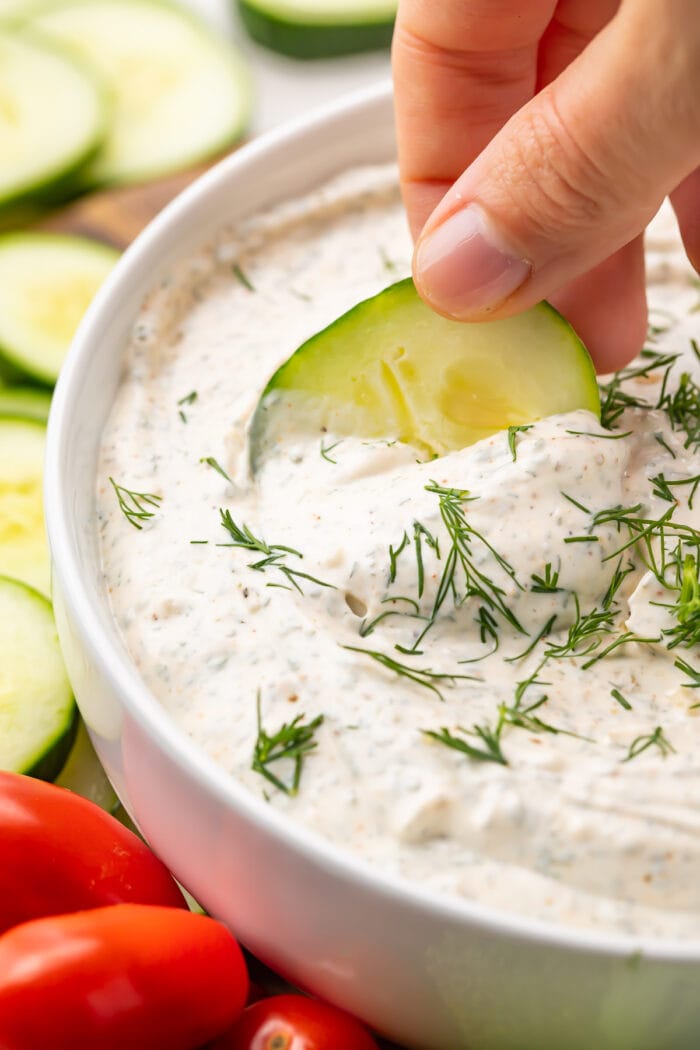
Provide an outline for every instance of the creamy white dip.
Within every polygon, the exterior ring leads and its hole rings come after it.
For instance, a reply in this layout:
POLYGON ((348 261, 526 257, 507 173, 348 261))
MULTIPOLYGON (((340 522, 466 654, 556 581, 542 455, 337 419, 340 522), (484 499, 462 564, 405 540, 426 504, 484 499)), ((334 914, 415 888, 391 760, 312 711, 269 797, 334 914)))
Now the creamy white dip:
MULTIPOLYGON (((700 515, 697 445, 664 408, 628 407, 607 430, 586 411, 546 419, 509 439, 505 431, 441 459, 425 463, 405 444, 293 433, 254 481, 249 478, 246 427, 266 380, 300 343, 356 302, 409 272, 410 246, 392 169, 354 172, 309 197, 222 231, 216 242, 179 265, 145 300, 126 355, 124 379, 104 434, 97 481, 98 522, 106 590, 126 644, 145 681, 178 723, 224 768, 275 807, 385 871, 430 888, 562 924, 680 938, 700 937, 700 707, 698 646, 677 645, 679 587, 674 552, 693 555, 700 515), (298 716, 301 727, 323 715, 301 764, 298 794, 283 792, 251 765, 261 726, 271 737, 298 716), (451 590, 430 622, 454 540, 439 512, 454 499, 468 532, 471 569, 484 575, 486 595, 465 597, 465 576, 458 563, 451 590), (232 545, 220 511, 259 540, 296 550, 255 569, 266 555, 232 545), (121 509, 109 477, 125 488, 161 498, 136 530, 121 509), (659 573, 660 529, 648 526, 657 572, 650 571, 647 545, 629 546, 630 531, 667 513, 667 568, 659 573), (422 731, 443 732, 483 754, 468 754, 422 731), (488 601, 497 593, 521 631, 488 601), (569 642, 577 624, 582 640, 574 657, 569 642), (624 576, 613 596, 609 592, 617 568, 624 576), (468 501, 449 495, 451 488, 469 491, 468 501), (314 577, 286 576, 281 565, 314 577), (664 499, 658 477, 672 484, 664 499)), ((684 371, 700 382, 700 364, 690 342, 700 331, 699 293, 666 214, 648 235, 653 352, 683 354, 675 364, 643 360, 651 374, 621 384, 628 396, 656 406, 662 376, 671 395, 684 371)), ((292 764, 282 760, 265 767, 289 786, 292 764)))

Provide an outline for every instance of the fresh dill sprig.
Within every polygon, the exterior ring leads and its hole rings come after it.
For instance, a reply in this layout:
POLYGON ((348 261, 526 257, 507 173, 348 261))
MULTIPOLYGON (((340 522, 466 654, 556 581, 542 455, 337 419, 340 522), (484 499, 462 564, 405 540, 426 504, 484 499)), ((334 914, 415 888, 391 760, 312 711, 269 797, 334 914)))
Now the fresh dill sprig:
POLYGON ((561 643, 549 646, 545 651, 545 657, 556 659, 577 656, 584 656, 591 652, 598 647, 605 636, 612 633, 617 612, 611 608, 594 608, 587 613, 581 613, 578 595, 574 593, 575 615, 574 622, 569 625, 566 639, 561 643))
MULTIPOLYGON (((285 559, 289 556, 303 558, 302 554, 293 548, 278 544, 269 544, 261 538, 255 536, 245 523, 240 525, 232 518, 231 512, 220 508, 220 522, 231 538, 231 542, 219 546, 236 547, 251 551, 258 552, 264 556, 257 561, 248 564, 250 569, 263 572, 268 569, 274 569, 280 572, 299 593, 303 593, 299 580, 304 579, 323 587, 334 589, 334 585, 319 579, 307 573, 288 566, 285 559)), ((278 584, 268 584, 268 586, 282 586, 278 584)))
POLYGON ((117 483, 110 475, 109 480, 117 497, 119 508, 132 526, 139 530, 143 529, 140 522, 153 518, 156 510, 148 510, 149 506, 157 509, 162 500, 161 496, 149 493, 144 493, 131 490, 117 483))
POLYGON ((621 647, 631 643, 647 644, 659 642, 660 636, 648 637, 637 636, 633 631, 626 631, 619 635, 603 649, 595 653, 596 654, 582 664, 582 669, 586 670, 590 667, 621 647))
POLYGON ((497 622, 489 610, 485 606, 480 606, 476 619, 479 629, 480 639, 482 644, 486 643, 487 639, 491 639, 495 644, 496 649, 499 643, 498 628, 497 622))
POLYGON ((513 462, 515 462, 517 457, 516 437, 518 433, 523 433, 532 429, 533 424, 527 425, 512 425, 507 427, 507 438, 508 446, 513 462))
POLYGON ((683 683, 683 687, 688 688, 700 688, 700 670, 697 670, 691 666, 688 662, 679 657, 674 663, 674 666, 692 680, 689 682, 683 683))
POLYGON ((232 484, 232 480, 225 470, 214 457, 208 456, 210 457, 201 457, 199 462, 206 464, 216 471, 221 476, 228 482, 232 484))
POLYGON ((543 733, 569 736, 590 742, 594 742, 592 738, 586 737, 578 733, 555 726, 543 720, 532 713, 547 702, 547 697, 543 696, 524 709, 517 703, 511 707, 501 703, 499 707, 499 723, 497 727, 500 736, 501 727, 507 725, 523 729, 536 734, 543 733))
POLYGON ((670 608, 676 622, 673 628, 664 630, 664 635, 671 638, 666 648, 672 649, 680 645, 689 649, 700 643, 700 601, 699 556, 688 553, 683 559, 682 565, 679 564, 678 596, 676 601, 670 608))
POLYGON ((605 556, 604 561, 610 560, 632 547, 636 547, 641 554, 646 565, 664 587, 669 586, 666 579, 669 557, 669 540, 675 540, 697 549, 700 545, 700 532, 692 526, 673 521, 672 517, 675 510, 675 504, 668 507, 666 511, 656 519, 639 516, 640 504, 627 508, 618 506, 600 511, 594 516, 593 527, 608 523, 615 524, 619 532, 625 527, 628 533, 628 539, 613 552, 605 556))
POLYGON ((426 736, 464 754, 473 759, 480 761, 494 762, 506 766, 508 762, 502 751, 500 743, 500 735, 487 726, 475 724, 471 730, 458 727, 461 733, 471 735, 482 742, 483 747, 479 747, 471 743, 463 736, 457 736, 444 726, 438 731, 424 729, 420 731, 426 736))
POLYGON ((684 448, 696 450, 700 445, 700 388, 688 372, 682 372, 679 382, 674 392, 670 393, 664 388, 659 397, 656 407, 665 411, 673 430, 681 430, 685 435, 684 448))
POLYGON ((627 408, 649 408, 653 407, 648 401, 633 395, 622 388, 625 383, 638 379, 650 379, 656 372, 661 372, 662 391, 667 386, 670 370, 680 355, 678 353, 664 354, 645 348, 640 355, 643 363, 637 366, 625 368, 615 373, 607 383, 599 384, 601 399, 601 426, 605 429, 611 429, 618 418, 627 408))
POLYGON ((458 680, 478 680, 475 676, 453 673, 443 673, 435 672, 429 669, 419 669, 398 661, 389 655, 378 651, 343 644, 344 649, 366 655, 387 669, 420 685, 434 693, 442 701, 444 697, 435 683, 440 680, 453 684, 458 680))
POLYGON ((688 499, 688 509, 693 510, 693 501, 697 489, 700 484, 700 474, 687 478, 668 480, 662 472, 648 479, 653 485, 652 494, 670 503, 677 504, 678 500, 672 489, 688 485, 692 486, 688 499))
POLYGON ((257 737, 255 742, 251 769, 263 776, 278 789, 288 795, 293 796, 297 795, 301 777, 303 762, 306 756, 318 746, 315 737, 316 730, 323 724, 324 716, 319 715, 311 721, 305 724, 303 714, 298 715, 289 723, 285 723, 273 734, 268 733, 262 726, 260 693, 258 692, 256 705, 257 717, 257 737), (270 770, 270 765, 286 758, 293 763, 291 780, 286 782, 270 770))
POLYGON ((667 739, 661 726, 657 726, 652 733, 638 736, 630 745, 626 756, 622 760, 622 762, 627 762, 637 757, 649 748, 654 746, 658 748, 664 757, 671 753, 675 753, 675 749, 669 740, 667 739))
POLYGON ((474 498, 465 490, 445 487, 432 482, 424 487, 438 497, 440 515, 451 542, 437 590, 427 629, 435 620, 439 611, 450 593, 456 605, 462 605, 468 598, 477 597, 492 613, 497 612, 520 633, 526 633, 513 612, 506 603, 504 589, 479 569, 474 558, 473 547, 480 546, 488 551, 496 564, 513 582, 521 590, 522 586, 517 580, 515 571, 508 561, 497 552, 484 536, 470 525, 464 511, 464 504, 474 498), (461 581, 457 575, 461 569, 461 581))

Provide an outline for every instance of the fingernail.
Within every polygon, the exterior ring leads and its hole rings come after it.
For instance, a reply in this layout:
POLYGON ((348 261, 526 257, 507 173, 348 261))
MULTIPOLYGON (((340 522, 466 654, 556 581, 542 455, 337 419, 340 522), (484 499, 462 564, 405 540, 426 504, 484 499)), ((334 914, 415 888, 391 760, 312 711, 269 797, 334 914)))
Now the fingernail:
POLYGON ((530 262, 511 251, 502 243, 483 212, 477 205, 471 204, 454 213, 418 243, 414 264, 414 271, 422 292, 435 307, 461 321, 496 307, 526 281, 532 269, 530 262))

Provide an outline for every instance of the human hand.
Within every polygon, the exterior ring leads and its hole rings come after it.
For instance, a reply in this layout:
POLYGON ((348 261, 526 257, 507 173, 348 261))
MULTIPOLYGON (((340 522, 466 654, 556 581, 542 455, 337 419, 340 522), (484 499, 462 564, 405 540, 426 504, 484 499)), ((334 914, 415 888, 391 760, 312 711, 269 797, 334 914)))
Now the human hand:
POLYGON ((689 258, 700 271, 700 4, 693 0, 400 0, 393 46, 395 98, 402 191, 416 245, 413 274, 420 294, 439 312, 465 321, 511 316, 546 297, 566 315, 589 348, 600 371, 618 369, 641 349, 646 331, 643 230, 668 193, 671 197, 689 258))

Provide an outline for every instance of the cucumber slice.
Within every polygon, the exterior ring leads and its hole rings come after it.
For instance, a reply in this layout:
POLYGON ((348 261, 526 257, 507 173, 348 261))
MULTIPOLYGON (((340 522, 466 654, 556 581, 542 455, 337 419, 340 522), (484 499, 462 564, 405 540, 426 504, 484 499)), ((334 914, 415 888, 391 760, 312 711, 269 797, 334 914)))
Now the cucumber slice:
POLYGON ((504 320, 467 324, 444 319, 422 303, 409 277, 362 302, 301 346, 274 374, 264 391, 251 423, 250 452, 253 471, 270 450, 284 442, 289 432, 302 429, 372 438, 396 438, 429 455, 443 455, 513 425, 524 425, 550 415, 580 408, 599 414, 599 397, 594 368, 585 347, 565 319, 546 303, 504 320))
POLYGON ((0 385, 0 418, 7 418, 33 421, 43 423, 47 423, 52 395, 47 391, 29 386, 6 386, 0 385))
POLYGON ((17 233, 0 236, 0 354, 13 366, 35 380, 53 385, 79 322, 98 288, 119 257, 119 253, 103 244, 85 238, 43 233, 17 233))
POLYGON ((296 0, 239 0, 238 5, 242 22, 253 39, 271 49, 293 57, 306 59, 321 58, 388 47, 391 41, 397 6, 397 0, 296 0))
POLYGON ((58 775, 71 748, 77 728, 77 711, 61 655, 52 609, 47 599, 26 585, 7 577, 0 577, 0 652, 3 658, 0 679, 0 768, 49 780, 58 775))
POLYGON ((16 419, 0 419, 0 575, 7 575, 25 582, 46 595, 50 594, 50 571, 48 547, 45 533, 42 498, 42 480, 46 427, 39 423, 16 419))
POLYGON ((250 94, 246 70, 232 47, 191 16, 167 4, 150 0, 69 0, 60 7, 38 15, 30 23, 94 67, 105 80, 113 100, 112 123, 105 146, 85 177, 88 185, 121 183, 145 180, 200 162, 234 142, 243 132, 249 118, 250 94))
POLYGON ((60 196, 82 166, 95 155, 105 135, 105 108, 103 95, 94 78, 59 49, 22 31, 0 31, 0 213, 36 194, 43 198, 60 196))

